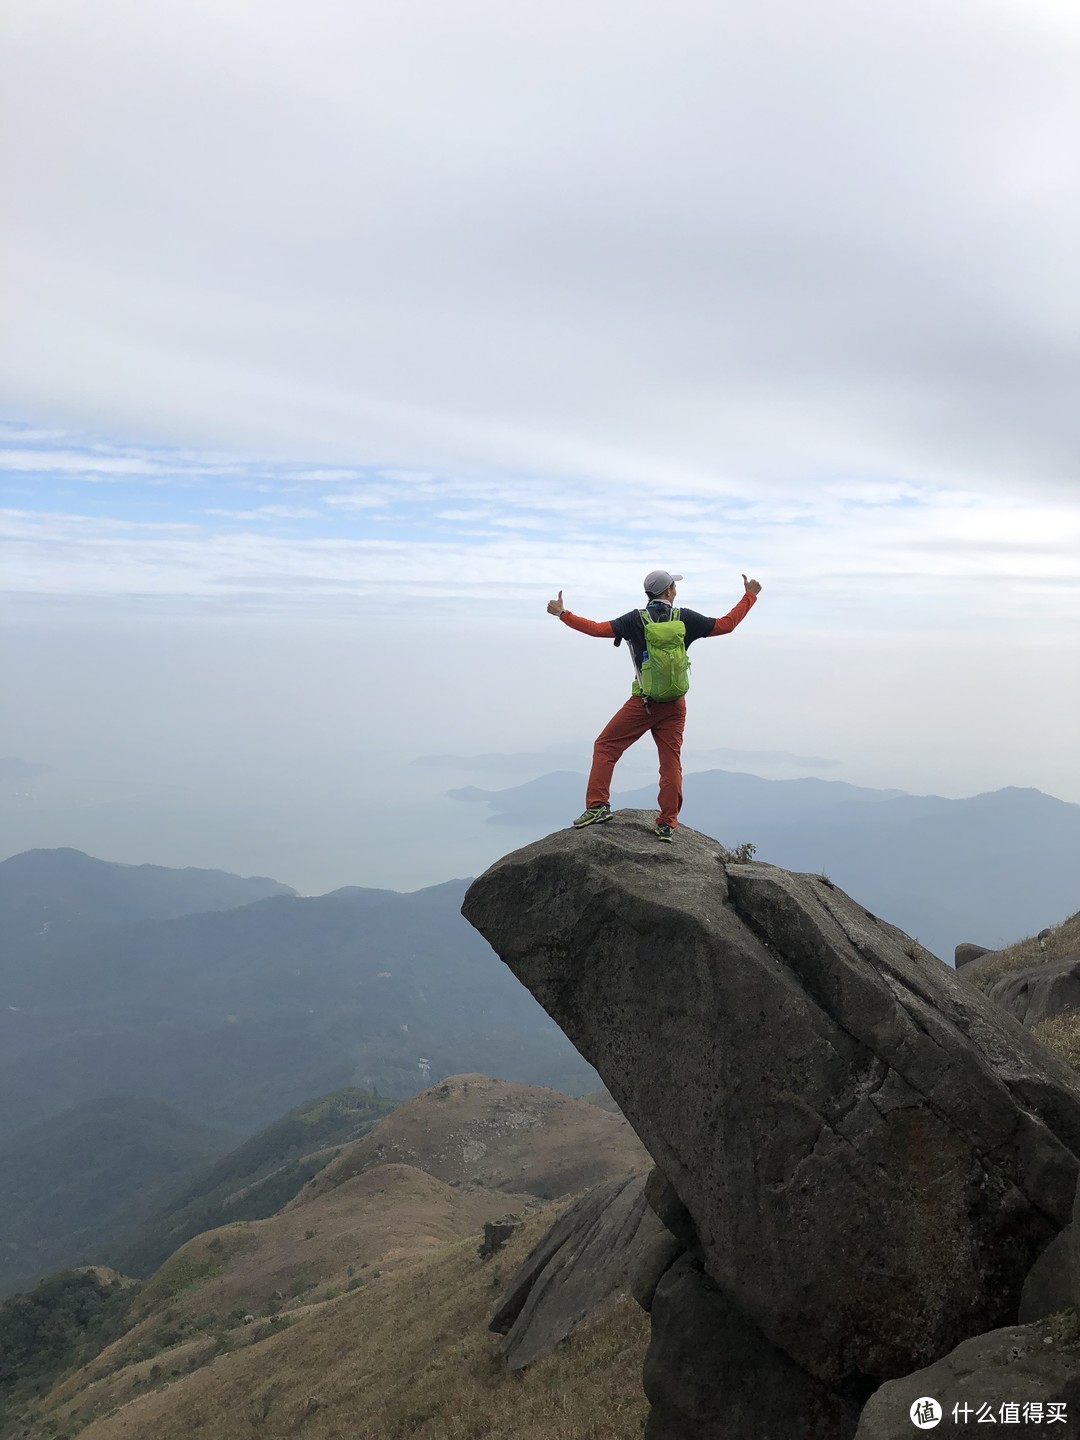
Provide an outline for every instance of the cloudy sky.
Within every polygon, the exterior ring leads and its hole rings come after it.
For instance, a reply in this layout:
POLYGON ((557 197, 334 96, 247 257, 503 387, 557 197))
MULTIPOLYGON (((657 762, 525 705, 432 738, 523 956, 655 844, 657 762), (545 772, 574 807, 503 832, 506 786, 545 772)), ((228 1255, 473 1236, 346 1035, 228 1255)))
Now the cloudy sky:
POLYGON ((600 3, 399 3, 8 0, 3 12, 3 324, 0 387, 6 706, 0 750, 30 768, 3 816, 3 850, 70 843, 110 858, 262 869, 300 886, 427 883, 493 859, 501 839, 438 797, 455 776, 408 763, 423 754, 560 751, 558 768, 584 769, 589 741, 627 689, 625 654, 563 631, 543 610, 558 588, 578 612, 606 619, 635 604, 642 575, 657 564, 684 574, 683 601, 713 615, 737 601, 745 570, 763 581, 762 603, 734 637, 697 652, 686 760, 779 775, 802 773, 957 795, 1019 783, 1080 803, 1074 720, 1080 708, 1080 12, 1067 0, 600 3))

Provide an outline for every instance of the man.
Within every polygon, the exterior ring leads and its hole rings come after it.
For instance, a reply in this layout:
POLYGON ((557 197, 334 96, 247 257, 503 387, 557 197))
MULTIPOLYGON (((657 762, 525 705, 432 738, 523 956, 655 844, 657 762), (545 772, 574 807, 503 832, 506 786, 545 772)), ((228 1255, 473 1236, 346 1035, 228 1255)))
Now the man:
MULTIPOLYGON (((663 701, 643 698, 637 685, 634 694, 610 721, 595 742, 584 813, 572 823, 578 828, 611 820, 610 787, 615 764, 626 749, 650 730, 658 748, 660 775, 656 835, 659 840, 671 843, 682 803, 680 754, 685 720, 685 698, 663 701)), ((616 646, 626 641, 632 653, 636 673, 640 676, 645 656, 645 627, 641 612, 634 610, 612 621, 596 622, 575 615, 565 607, 561 589, 557 598, 548 602, 547 611, 575 630, 594 637, 614 639, 616 646)), ((752 608, 761 589, 759 582, 743 575, 744 596, 726 616, 716 619, 680 607, 677 617, 684 625, 686 649, 697 639, 730 634, 752 608)), ((663 622, 671 619, 677 581, 684 577, 656 569, 645 576, 646 610, 652 621, 663 622)))

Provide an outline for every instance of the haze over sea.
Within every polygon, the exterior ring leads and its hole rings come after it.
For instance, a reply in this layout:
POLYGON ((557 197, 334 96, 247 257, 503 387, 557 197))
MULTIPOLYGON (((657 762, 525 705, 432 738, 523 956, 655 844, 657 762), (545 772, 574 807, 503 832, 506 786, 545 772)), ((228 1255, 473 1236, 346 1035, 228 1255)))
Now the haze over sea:
MULTIPOLYGON (((371 7, 159 4, 142 14, 120 1, 14 0, 3 14, 8 205, 0 233, 10 286, 0 349, 4 707, 0 737, 0 855, 66 844, 108 859, 270 874, 309 893, 354 883, 406 889, 477 871, 518 839, 445 790, 510 786, 555 770, 585 771, 592 737, 627 693, 627 654, 566 631, 544 609, 559 588, 573 611, 605 620, 637 604, 643 574, 658 565, 682 574, 681 601, 712 616, 736 603, 745 571, 763 582, 762 600, 733 637, 695 646, 685 765, 961 796, 1015 784, 1080 804, 1080 545, 1076 128, 1080 18, 1057 0, 1004 0, 988 7, 797 5, 563 3, 513 15, 487 0, 371 7)), ((653 773, 646 740, 617 777, 629 789, 653 773)))

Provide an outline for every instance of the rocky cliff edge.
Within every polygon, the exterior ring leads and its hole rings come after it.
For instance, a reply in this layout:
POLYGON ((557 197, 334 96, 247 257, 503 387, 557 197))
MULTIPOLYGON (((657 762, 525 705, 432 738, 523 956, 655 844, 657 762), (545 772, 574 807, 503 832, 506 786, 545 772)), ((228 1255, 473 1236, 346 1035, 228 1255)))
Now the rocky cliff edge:
POLYGON ((718 1302, 784 1366, 821 1388, 822 1434, 850 1434, 863 1401, 883 1382, 927 1365, 969 1337, 1015 1322, 1024 1280, 1036 1257, 1070 1220, 1080 1157, 1080 1086, 1074 1074, 944 963, 818 875, 794 874, 763 863, 731 864, 716 840, 681 827, 673 847, 657 845, 649 814, 623 811, 607 826, 562 831, 503 858, 470 886, 462 911, 594 1066, 648 1149, 683 1216, 684 1255, 666 1288, 684 1284, 688 1264, 718 1302))

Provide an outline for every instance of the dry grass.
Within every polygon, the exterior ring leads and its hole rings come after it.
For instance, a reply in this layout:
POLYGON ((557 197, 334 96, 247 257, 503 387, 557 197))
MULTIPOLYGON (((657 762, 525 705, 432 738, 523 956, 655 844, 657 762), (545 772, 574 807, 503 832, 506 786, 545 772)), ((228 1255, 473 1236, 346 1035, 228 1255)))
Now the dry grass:
POLYGON ((134 1305, 128 1331, 61 1388, 67 1392, 141 1361, 160 1363, 161 1353, 197 1336, 221 1335, 245 1323, 245 1316, 278 1326, 306 1307, 370 1283, 372 1278, 462 1237, 472 1236, 509 1208, 524 1216, 540 1205, 532 1198, 453 1188, 407 1165, 386 1165, 357 1176, 298 1210, 287 1209, 266 1220, 234 1224, 196 1237, 180 1248, 149 1280, 134 1305))
POLYGON ((621 1117, 622 1111, 606 1087, 602 1088, 583 1097, 589 1103, 597 1106, 601 1109, 621 1117))
POLYGON ((650 1166, 649 1157, 623 1118, 554 1091, 467 1075, 437 1085, 402 1107, 370 1136, 348 1149, 276 1216, 208 1231, 182 1246, 147 1283, 135 1301, 128 1332, 19 1419, 18 1434, 30 1440, 65 1440, 80 1433, 93 1440, 239 1439, 302 1435, 309 1440, 501 1440, 638 1440, 647 1408, 640 1383, 649 1322, 632 1301, 625 1301, 523 1377, 506 1373, 486 1324, 493 1303, 560 1207, 542 1204, 536 1195, 565 1195, 650 1166), (482 1263, 476 1253, 482 1224, 510 1210, 529 1218, 521 1231, 496 1258, 482 1263))
POLYGON ((476 1255, 476 1236, 443 1247, 436 1253, 384 1274, 358 1290, 301 1311, 287 1331, 236 1330, 215 1346, 205 1343, 201 1354, 189 1345, 160 1355, 156 1371, 144 1361, 54 1402, 50 1430, 33 1428, 32 1435, 81 1433, 85 1440, 639 1440, 648 1406, 640 1387, 649 1320, 630 1299, 581 1332, 521 1377, 510 1376, 497 1358, 497 1339, 485 1327, 494 1301, 548 1223, 551 1215, 533 1216, 501 1254, 483 1263, 476 1255), (175 1372, 202 1361, 190 1375, 175 1372), (206 1345, 221 1352, 210 1363, 206 1345))
POLYGON ((541 1087, 512 1083, 480 1075, 464 1075, 440 1083, 399 1106, 368 1135, 347 1148, 300 1192, 287 1208, 296 1209, 345 1180, 383 1162, 399 1162, 415 1166, 448 1183, 470 1183, 552 1199, 651 1167, 651 1159, 626 1120, 593 1104, 541 1087))
POLYGON ((1027 937, 983 959, 972 962, 970 979, 984 992, 1002 976, 1075 954, 1080 954, 1080 911, 1051 930, 1050 935, 1040 942, 1037 937, 1027 937))
POLYGON ((1076 1070, 1080 1072, 1080 1014, 1069 1012, 1049 1018, 1032 1027, 1031 1033, 1056 1055, 1076 1070))

